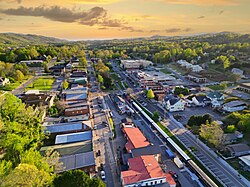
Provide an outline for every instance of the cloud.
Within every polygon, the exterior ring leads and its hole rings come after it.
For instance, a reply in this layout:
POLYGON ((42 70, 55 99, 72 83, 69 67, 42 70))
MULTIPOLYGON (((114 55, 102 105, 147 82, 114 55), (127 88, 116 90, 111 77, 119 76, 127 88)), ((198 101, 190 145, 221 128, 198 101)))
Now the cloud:
POLYGON ((183 28, 185 29, 179 28, 167 28, 169 29, 159 30, 158 29, 147 31, 150 33, 162 33, 160 32, 170 33, 185 32, 189 32, 193 30, 190 28, 183 28))
POLYGON ((204 16, 199 16, 198 19, 204 19, 206 17, 204 16))
POLYGON ((239 4, 239 0, 155 0, 153 1, 158 1, 167 3, 172 4, 182 4, 184 5, 189 4, 201 6, 211 6, 215 5, 228 6, 237 5, 239 4))
POLYGON ((20 4, 21 2, 22 4, 22 0, 0 0, 0 2, 14 3, 16 2, 20 4))
POLYGON ((44 7, 46 6, 32 7, 28 8, 21 6, 15 9, 13 8, 7 9, 0 9, 0 13, 7 14, 5 15, 22 16, 43 17, 52 21, 55 21, 69 23, 78 23, 84 25, 91 26, 98 25, 96 26, 101 26, 103 28, 118 28, 121 30, 126 30, 132 32, 143 32, 142 30, 134 28, 135 27, 129 26, 128 27, 128 22, 122 19, 112 19, 108 14, 107 10, 101 7, 94 7, 88 10, 82 11, 75 11, 71 9, 65 8, 58 6, 44 7))
POLYGON ((106 16, 107 12, 106 10, 101 7, 94 7, 87 11, 78 12, 74 12, 70 9, 64 8, 57 6, 47 7, 41 6, 33 8, 34 7, 28 8, 21 6, 19 8, 13 9, 14 8, 0 10, 0 12, 8 15, 21 16, 26 16, 43 17, 49 19, 53 21, 68 22, 78 22, 76 21, 85 22, 92 21, 99 18, 104 17, 106 16))

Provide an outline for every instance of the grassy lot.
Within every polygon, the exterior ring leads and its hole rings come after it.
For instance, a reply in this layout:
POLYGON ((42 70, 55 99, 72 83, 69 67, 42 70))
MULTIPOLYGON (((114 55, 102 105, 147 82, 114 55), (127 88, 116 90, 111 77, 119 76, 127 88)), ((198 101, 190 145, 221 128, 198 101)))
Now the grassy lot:
POLYGON ((54 78, 39 78, 37 79, 26 87, 26 90, 50 90, 55 80, 54 78))
POLYGON ((168 69, 162 68, 164 69, 160 69, 160 71, 166 74, 170 74, 172 73, 167 70, 168 69))
POLYGON ((110 74, 112 78, 116 81, 117 81, 118 86, 119 84, 120 89, 124 90, 124 87, 121 82, 120 79, 116 73, 111 73, 113 74, 110 74))
MULTIPOLYGON (((218 85, 212 85, 207 87, 214 90, 223 90, 223 85, 222 87, 219 83, 218 85)), ((232 86, 232 84, 227 84, 227 87, 232 86)))
POLYGON ((170 69, 171 68, 177 72, 181 73, 181 75, 184 75, 186 72, 186 70, 182 68, 181 68, 176 64, 172 63, 167 65, 170 69))
POLYGON ((17 81, 13 83, 8 84, 2 87, 0 87, 0 90, 8 91, 12 91, 13 90, 23 83, 24 82, 31 78, 33 76, 25 76, 25 77, 23 81, 17 81))

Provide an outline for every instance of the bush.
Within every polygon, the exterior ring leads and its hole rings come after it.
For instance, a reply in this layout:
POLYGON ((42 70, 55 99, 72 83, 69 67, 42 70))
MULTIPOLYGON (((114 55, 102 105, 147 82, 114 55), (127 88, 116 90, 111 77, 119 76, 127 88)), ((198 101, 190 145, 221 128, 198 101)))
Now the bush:
POLYGON ((102 90, 105 90, 106 88, 103 84, 101 87, 102 90))

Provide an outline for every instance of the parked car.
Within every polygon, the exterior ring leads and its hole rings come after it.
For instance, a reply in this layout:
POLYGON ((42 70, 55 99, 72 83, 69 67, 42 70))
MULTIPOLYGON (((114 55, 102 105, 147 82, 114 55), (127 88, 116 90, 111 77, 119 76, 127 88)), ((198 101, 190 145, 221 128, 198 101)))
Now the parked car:
POLYGON ((105 172, 103 169, 101 172, 101 179, 104 180, 106 179, 105 172))

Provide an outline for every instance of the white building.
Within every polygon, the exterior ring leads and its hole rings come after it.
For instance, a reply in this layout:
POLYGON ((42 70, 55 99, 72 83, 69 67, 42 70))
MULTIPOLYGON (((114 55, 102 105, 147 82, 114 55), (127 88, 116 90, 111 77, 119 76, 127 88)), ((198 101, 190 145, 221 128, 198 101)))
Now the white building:
POLYGON ((192 65, 191 68, 192 72, 199 72, 203 70, 203 68, 201 66, 197 65, 192 65))
POLYGON ((167 99, 169 100, 165 101, 165 108, 169 111, 171 112, 182 111, 185 109, 185 101, 181 100, 183 99, 174 98, 170 98, 172 99, 167 99))
POLYGON ((150 61, 146 60, 139 59, 141 60, 121 60, 121 62, 120 67, 128 70, 133 69, 145 68, 146 67, 151 66, 154 64, 150 61))
POLYGON ((5 85, 10 83, 10 82, 8 78, 0 77, 0 86, 5 86, 5 85))
POLYGON ((247 104, 241 101, 230 101, 232 102, 225 103, 223 106, 223 110, 227 111, 228 112, 232 112, 244 110, 246 107, 247 109, 247 104))
POLYGON ((244 72, 244 71, 240 69, 236 68, 234 68, 230 71, 233 73, 241 76, 242 78, 244 75, 243 76, 244 72))

